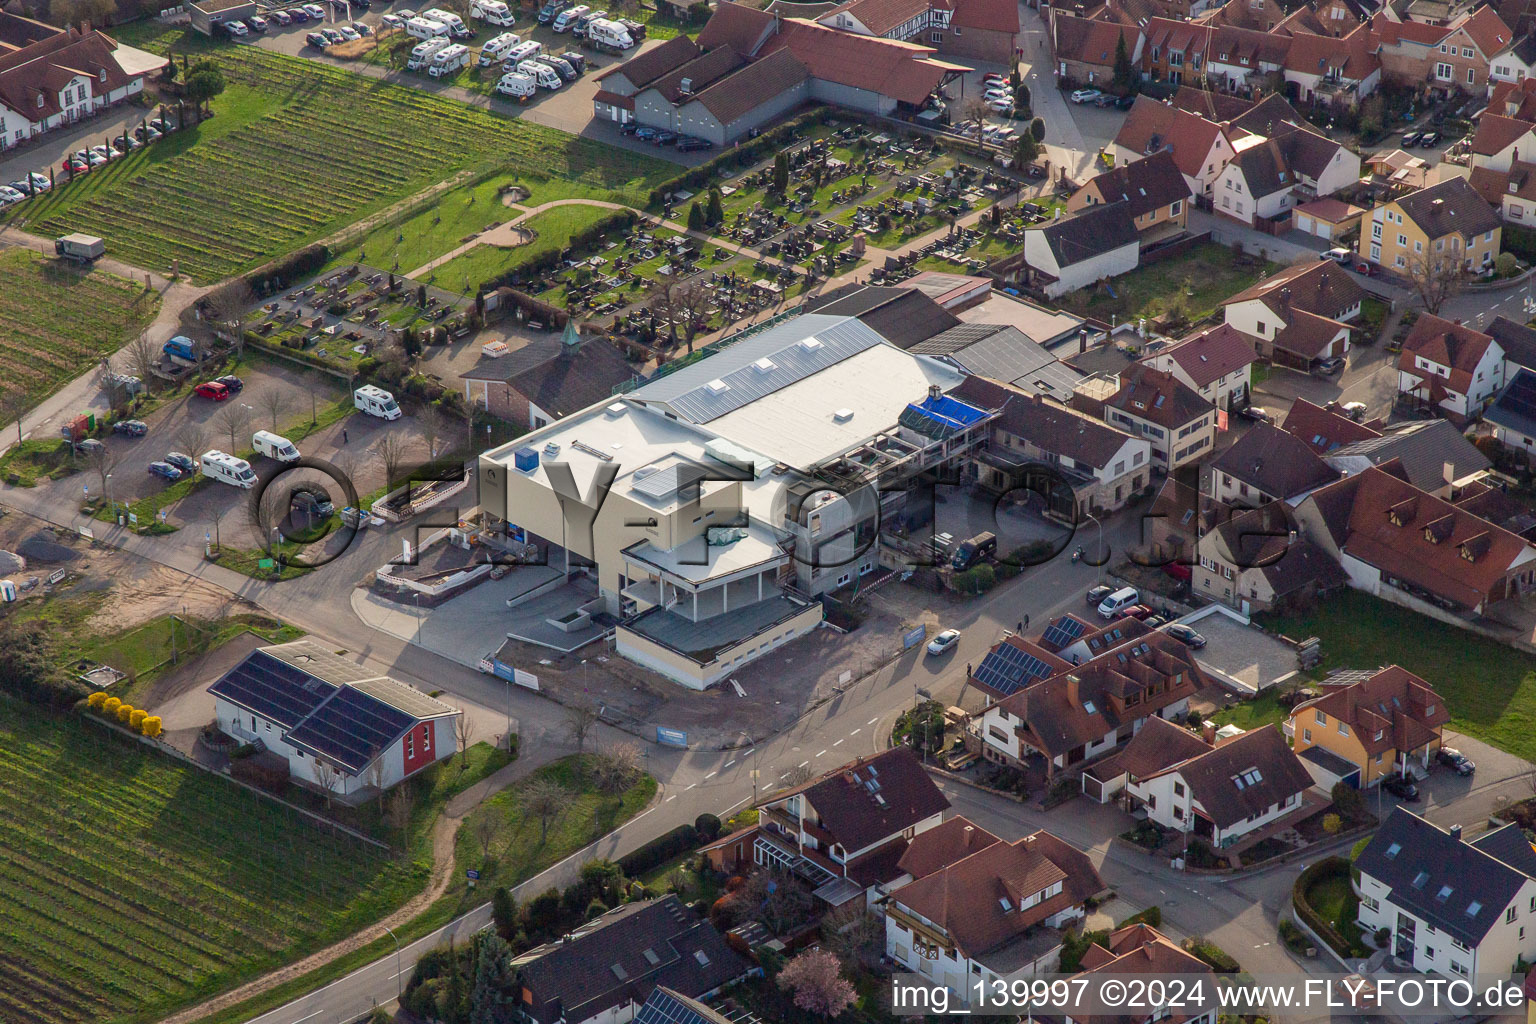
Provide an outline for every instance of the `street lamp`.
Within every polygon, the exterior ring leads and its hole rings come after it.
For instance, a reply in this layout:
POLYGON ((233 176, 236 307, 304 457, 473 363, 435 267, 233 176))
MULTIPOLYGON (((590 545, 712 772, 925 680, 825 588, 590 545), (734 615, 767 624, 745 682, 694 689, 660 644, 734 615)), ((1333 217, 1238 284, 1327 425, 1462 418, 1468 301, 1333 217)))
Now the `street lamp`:
POLYGON ((389 926, 385 925, 384 929, 395 942, 396 959, 397 1003, 403 995, 403 984, 401 981, 401 974, 400 957, 401 955, 400 944, 397 936, 389 926))
POLYGON ((1099 579, 1101 585, 1103 581, 1103 569, 1104 565, 1107 560, 1104 549, 1103 532, 1102 523, 1096 516, 1089 512, 1085 512, 1084 516, 1096 524, 1098 535, 1098 548, 1097 555, 1098 559, 1099 579))
POLYGON ((115 504, 112 497, 111 487, 110 482, 112 478, 113 474, 109 472, 104 475, 104 483, 109 505, 109 516, 115 516, 115 504))

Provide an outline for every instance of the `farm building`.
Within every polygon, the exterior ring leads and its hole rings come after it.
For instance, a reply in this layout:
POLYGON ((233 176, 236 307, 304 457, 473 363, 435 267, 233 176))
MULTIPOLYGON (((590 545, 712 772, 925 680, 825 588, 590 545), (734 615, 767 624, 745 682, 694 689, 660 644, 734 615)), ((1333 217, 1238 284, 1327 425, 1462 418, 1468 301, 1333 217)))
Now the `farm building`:
POLYGON ((242 20, 259 13, 253 0, 192 0, 188 4, 191 26, 197 31, 206 36, 213 36, 217 25, 234 20, 242 20))
POLYGON ((399 681, 375 674, 311 641, 300 641, 257 649, 210 686, 218 726, 225 734, 286 759, 291 778, 350 802, 360 802, 456 752, 455 720, 462 712, 399 681))

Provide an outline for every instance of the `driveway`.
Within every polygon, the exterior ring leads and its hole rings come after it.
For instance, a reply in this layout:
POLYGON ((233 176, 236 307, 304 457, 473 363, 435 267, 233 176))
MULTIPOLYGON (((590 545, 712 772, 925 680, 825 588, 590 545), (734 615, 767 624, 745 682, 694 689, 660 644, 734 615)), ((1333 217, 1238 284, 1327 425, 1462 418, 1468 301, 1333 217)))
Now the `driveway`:
POLYGON ((1367 420, 1390 415, 1397 393, 1396 357, 1387 351, 1383 341, 1371 346, 1355 346, 1351 348, 1346 369, 1336 377, 1322 377, 1282 367, 1272 367, 1267 379, 1253 388, 1256 403, 1281 420, 1298 397, 1321 406, 1333 401, 1342 403, 1358 401, 1367 405, 1367 420))
POLYGON ((158 107, 142 107, 126 104, 106 111, 102 115, 79 122, 72 126, 49 131, 37 140, 0 160, 0 183, 18 180, 26 173, 35 171, 47 175, 53 170, 57 181, 68 181, 68 173, 60 168, 67 154, 107 143, 108 138, 120 138, 125 128, 132 128, 158 114, 158 107))

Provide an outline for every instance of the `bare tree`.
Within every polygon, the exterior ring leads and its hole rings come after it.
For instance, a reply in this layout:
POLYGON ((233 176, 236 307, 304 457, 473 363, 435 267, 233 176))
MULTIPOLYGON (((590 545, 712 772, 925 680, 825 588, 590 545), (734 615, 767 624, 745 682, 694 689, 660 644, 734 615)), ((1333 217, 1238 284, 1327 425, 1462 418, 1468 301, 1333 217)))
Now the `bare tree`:
POLYGON ((688 352, 692 354, 695 337, 705 325, 707 316, 712 299, 712 295, 702 282, 695 280, 686 283, 675 289, 673 296, 676 311, 683 321, 683 329, 688 352))
POLYGON ((118 465, 120 457, 114 449, 105 445, 92 448, 87 457, 88 464, 96 474, 101 487, 103 496, 107 496, 108 488, 107 479, 118 465))
POLYGON ((119 376, 108 359, 103 359, 97 371, 96 382, 106 394, 109 408, 116 409, 123 407, 127 404, 128 397, 126 385, 119 380, 119 376))
POLYGON ((642 773, 642 756, 638 747, 633 743, 625 741, 607 745, 597 753, 593 766, 593 783, 600 793, 611 798, 619 796, 631 787, 642 773))
POLYGON ((679 287, 671 281, 659 280, 652 287, 647 298, 646 305, 658 321, 665 320, 669 325, 671 338, 675 343, 678 317, 680 308, 676 293, 679 287))
POLYGON ((215 419, 218 429, 226 433, 229 440, 229 454, 236 454, 242 448, 241 439, 248 433, 251 419, 251 408, 240 402, 228 402, 215 419))
POLYGON ((401 468, 407 457, 410 443, 405 437, 397 433, 383 435, 374 449, 384 468, 386 490, 392 489, 397 483, 401 468))
POLYGON ((1445 302, 1462 290, 1469 275, 1458 252, 1453 254, 1422 254, 1409 257, 1406 274, 1414 291, 1430 314, 1437 314, 1445 302))
POLYGON ((127 346, 127 360, 133 371, 144 383, 147 388, 159 363, 160 350, 147 333, 139 336, 127 346))
POLYGON ((22 418, 27 409, 26 395, 19 391, 0 390, 0 428, 7 423, 14 422, 17 428, 17 444, 23 443, 23 438, 22 418))
POLYGON ((538 819, 541 829, 541 845, 547 838, 547 831, 550 823, 570 802, 571 794, 567 789, 552 779, 543 777, 536 777, 521 788, 521 802, 525 813, 538 819))
POLYGON ((385 819, 388 824, 402 833, 402 847, 406 839, 414 808, 415 796, 410 784, 400 784, 388 793, 385 811, 385 819))
POLYGON ((472 826, 472 831, 482 850, 482 865, 489 860, 489 849, 497 834, 500 826, 499 815, 494 808, 487 808, 483 814, 475 820, 472 826))
POLYGON ((270 430, 274 432, 278 432, 280 419, 291 407, 290 397, 281 385, 274 385, 261 392, 257 399, 257 404, 268 416, 271 425, 270 430))
POLYGON ((454 719, 454 730, 460 755, 460 770, 467 768, 467 754, 475 734, 475 727, 468 714, 461 711, 459 715, 454 719))
POLYGON ((340 772, 333 764, 317 757, 314 760, 314 773, 316 782, 320 787, 324 795, 327 809, 331 807, 336 787, 340 779, 340 772))
POLYGON ((797 766, 789 771, 786 775, 784 781, 786 787, 793 788, 802 785, 814 777, 814 773, 809 766, 797 766))
POLYGON ((435 462, 438 454, 438 447, 447 432, 447 426, 444 416, 436 406, 427 405, 415 419, 423 441, 428 448, 428 462, 435 462))
POLYGON ((981 129, 993 111, 981 97, 972 97, 963 103, 960 110, 961 124, 970 123, 976 127, 978 141, 980 138, 981 129))
POLYGON ((823 918, 821 932, 821 947, 829 950, 841 960, 854 963, 876 964, 883 950, 883 931, 877 919, 863 908, 850 902, 830 912, 823 918))
POLYGON ((210 431, 206 425, 189 420, 180 426, 175 435, 175 439, 181 451, 187 454, 195 460, 209 448, 210 431))
POLYGON ((578 751, 584 751, 585 741, 600 718, 597 709, 589 703, 583 700, 566 706, 565 714, 572 737, 578 745, 578 751))

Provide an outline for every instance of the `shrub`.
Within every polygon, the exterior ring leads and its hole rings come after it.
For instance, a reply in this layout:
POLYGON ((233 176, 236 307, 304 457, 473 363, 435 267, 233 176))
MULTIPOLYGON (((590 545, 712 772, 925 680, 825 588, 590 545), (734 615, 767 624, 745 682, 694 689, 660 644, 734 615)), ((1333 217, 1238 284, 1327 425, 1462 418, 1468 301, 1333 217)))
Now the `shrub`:
POLYGON ((141 728, 142 734, 152 739, 157 738, 162 734, 162 720, 160 716, 146 716, 142 723, 141 728))
POLYGON ((1372 836, 1365 836, 1356 842, 1351 849, 1349 859, 1351 863, 1357 860, 1360 855, 1371 840, 1372 836))
POLYGON ((109 695, 103 691, 95 691, 89 695, 87 701, 89 708, 99 710, 107 699, 109 695))
POLYGON ((722 824, 717 815, 706 812, 696 818, 694 826, 701 840, 705 842, 711 842, 721 834, 722 824))
POLYGON ((24 700, 56 710, 65 710, 89 694, 85 684, 59 669, 47 625, 41 621, 34 620, 29 622, 0 624, 0 688, 24 700))
POLYGON ((536 896, 526 904, 523 915, 525 927, 530 933, 546 932, 551 930, 561 921, 561 893, 553 887, 536 896))
POLYGON ((129 725, 135 732, 142 732, 142 724, 148 716, 146 711, 142 709, 132 709, 129 714, 127 720, 129 725))
POLYGON ((588 905, 585 912, 585 916, 586 920, 592 920, 608 912, 610 908, 600 900, 594 899, 588 905))
POLYGON ((126 724, 135 709, 130 705, 120 702, 115 714, 119 722, 126 724))
POLYGON ((1348 872, 1348 862, 1341 857, 1333 856, 1324 859, 1304 869, 1293 884, 1292 903, 1296 914, 1341 957, 1346 958, 1366 953, 1358 943, 1342 934, 1333 923, 1325 919, 1309 902, 1306 895, 1314 884, 1335 875, 1348 872))
POLYGON ((696 826, 685 824, 677 827, 620 858, 618 865, 626 877, 634 877, 645 874, 669 860, 700 845, 699 833, 696 826))
POLYGON ((1334 813, 1329 813, 1324 815, 1322 822, 1322 826, 1325 832, 1331 835, 1336 835, 1342 828, 1342 820, 1338 814, 1334 813))
POLYGON ((1352 821, 1360 818, 1366 812, 1363 796, 1359 790, 1342 781, 1335 784, 1330 792, 1330 796, 1333 802, 1335 810, 1345 818, 1352 821))
POLYGON ((318 272, 330 259, 330 250, 324 244, 315 244, 293 253, 246 276, 245 284, 259 295, 266 295, 286 288, 298 280, 318 272))
POLYGON ((1116 925, 1116 930, 1137 924, 1145 924, 1155 928, 1161 928, 1162 920, 1160 905, 1153 905, 1123 920, 1116 925))
POLYGON ((517 906, 515 898, 508 887, 500 886, 494 890, 492 898, 492 919, 497 932, 505 939, 511 939, 517 931, 517 906))
POLYGON ((1237 961, 1218 946, 1202 937, 1198 937, 1186 941, 1185 946, 1186 950, 1218 972, 1234 974, 1242 970, 1237 961))
POLYGON ((1074 973, 1079 970, 1082 958, 1090 945, 1096 944, 1108 948, 1109 932, 1102 930, 1083 933, 1071 931, 1063 936, 1059 969, 1063 973, 1074 973))
POLYGON ((122 706, 122 701, 116 697, 109 697, 102 703, 102 709, 108 716, 115 716, 117 712, 118 708, 122 706))

